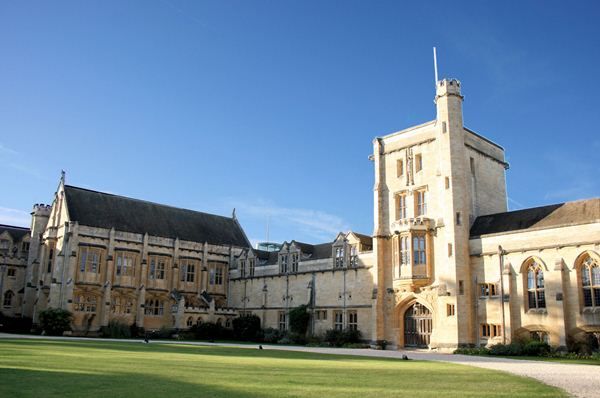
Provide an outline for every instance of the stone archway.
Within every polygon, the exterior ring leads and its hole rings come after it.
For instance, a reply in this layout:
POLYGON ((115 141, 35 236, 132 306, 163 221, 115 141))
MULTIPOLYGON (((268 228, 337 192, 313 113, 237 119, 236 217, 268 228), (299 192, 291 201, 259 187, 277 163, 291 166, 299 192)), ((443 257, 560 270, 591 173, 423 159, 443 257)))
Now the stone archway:
POLYGON ((404 347, 413 347, 426 348, 430 345, 430 340, 433 327, 432 313, 428 308, 419 302, 415 302, 404 311, 403 320, 404 347))

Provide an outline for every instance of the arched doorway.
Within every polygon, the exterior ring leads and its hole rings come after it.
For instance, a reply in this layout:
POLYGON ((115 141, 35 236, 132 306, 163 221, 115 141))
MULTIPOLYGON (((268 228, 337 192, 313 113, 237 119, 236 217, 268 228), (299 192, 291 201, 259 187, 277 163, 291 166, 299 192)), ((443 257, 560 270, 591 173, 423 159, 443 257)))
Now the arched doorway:
POLYGON ((404 345, 407 347, 427 347, 430 343, 430 339, 432 328, 432 315, 428 308, 419 303, 415 303, 407 309, 404 315, 404 345))

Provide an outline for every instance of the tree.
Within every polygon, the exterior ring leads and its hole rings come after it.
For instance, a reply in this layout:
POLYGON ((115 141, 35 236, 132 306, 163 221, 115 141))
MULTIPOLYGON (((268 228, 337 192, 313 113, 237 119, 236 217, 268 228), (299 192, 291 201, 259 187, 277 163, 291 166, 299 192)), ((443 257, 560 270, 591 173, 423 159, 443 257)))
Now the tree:
POLYGON ((310 319, 310 315, 307 310, 308 306, 306 305, 302 305, 289 310, 289 320, 290 330, 294 333, 305 335, 308 328, 309 323, 310 319))
POLYGON ((41 329, 48 335, 53 336, 60 336, 66 331, 71 329, 70 327, 72 316, 71 312, 58 308, 49 308, 41 311, 39 314, 39 320, 41 329))

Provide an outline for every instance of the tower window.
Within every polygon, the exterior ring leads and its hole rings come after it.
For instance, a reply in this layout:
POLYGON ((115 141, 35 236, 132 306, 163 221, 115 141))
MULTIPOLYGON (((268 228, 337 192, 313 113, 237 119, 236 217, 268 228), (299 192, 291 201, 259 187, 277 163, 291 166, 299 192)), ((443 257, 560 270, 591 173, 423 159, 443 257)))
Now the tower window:
POLYGON ((445 177, 445 189, 449 189, 450 187, 450 181, 449 177, 445 177))
POLYGON ((425 215, 427 211, 426 196, 426 191, 424 190, 420 190, 415 192, 415 206, 416 204, 415 212, 416 216, 423 216, 425 215))
POLYGON ((404 173, 404 164, 403 159, 398 159, 397 162, 397 177, 402 177, 404 173))
POLYGON ((421 154, 417 154, 416 156, 415 154, 415 172, 420 172, 423 168, 422 160, 422 156, 421 154))
POLYGON ((456 212, 456 225, 461 225, 461 214, 460 212, 456 212))
POLYGON ((453 304, 447 304, 447 316, 455 316, 455 305, 453 304))
POLYGON ((452 243, 448 243, 448 257, 452 256, 453 252, 453 247, 452 243))
POLYGON ((406 218, 406 194, 402 193, 404 194, 400 194, 396 195, 396 219, 399 220, 406 218))

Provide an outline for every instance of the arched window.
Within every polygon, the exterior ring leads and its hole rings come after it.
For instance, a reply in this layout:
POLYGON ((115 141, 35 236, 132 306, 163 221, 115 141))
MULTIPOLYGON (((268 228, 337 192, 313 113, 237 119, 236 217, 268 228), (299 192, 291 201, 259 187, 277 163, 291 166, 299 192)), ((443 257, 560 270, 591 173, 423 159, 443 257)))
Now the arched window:
POLYGON ((200 325, 202 323, 202 319, 200 316, 196 321, 196 325, 200 325))
POLYGON ((14 295, 14 293, 13 292, 9 290, 10 291, 6 291, 3 298, 3 306, 4 308, 8 308, 12 307, 12 303, 14 295))
POLYGON ((527 268, 527 279, 528 301, 528 309, 541 309, 546 308, 544 284, 544 277, 542 267, 533 260, 527 268))
POLYGON ((597 261, 587 254, 587 256, 582 263, 581 272, 581 281, 583 296, 583 301, 584 307, 600 307, 600 266, 597 261))
POLYGON ((547 343, 549 343, 549 337, 547 332, 543 331, 532 331, 531 330, 530 335, 531 340, 547 343))
POLYGON ((186 322, 187 327, 191 327, 193 324, 193 318, 191 317, 189 317, 186 322))

